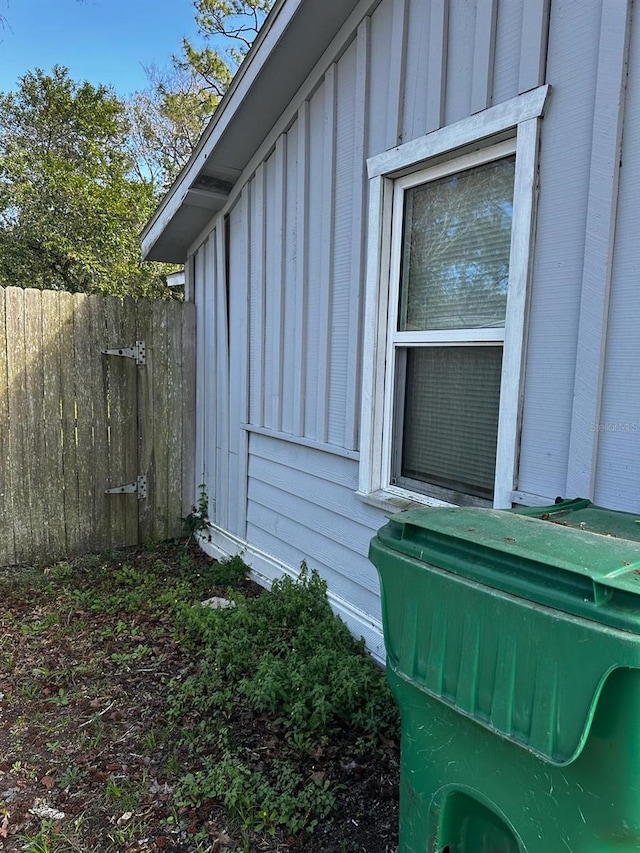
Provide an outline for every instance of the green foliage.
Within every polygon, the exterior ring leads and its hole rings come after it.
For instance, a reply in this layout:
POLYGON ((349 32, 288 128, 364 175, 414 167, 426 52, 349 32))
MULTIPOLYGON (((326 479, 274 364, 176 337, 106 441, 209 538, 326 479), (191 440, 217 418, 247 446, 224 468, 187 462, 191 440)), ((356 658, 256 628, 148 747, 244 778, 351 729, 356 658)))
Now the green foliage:
POLYGON ((146 69, 148 84, 144 90, 135 93, 127 102, 128 136, 127 146, 132 158, 135 173, 141 182, 150 182, 157 194, 168 189, 194 150, 202 132, 229 86, 238 67, 249 48, 272 5, 272 0, 196 0, 196 21, 202 42, 197 45, 187 39, 183 39, 181 57, 173 56, 170 69, 153 66, 146 69))
MULTIPOLYGON (((47 569, 45 575, 39 569, 23 570, 6 585, 0 583, 0 590, 7 605, 32 599, 32 590, 36 585, 43 600, 54 596, 70 609, 85 610, 95 614, 118 615, 119 619, 114 628, 108 630, 118 636, 124 635, 136 639, 140 637, 134 621, 136 615, 154 616, 170 616, 191 605, 193 601, 209 597, 212 589, 219 589, 226 586, 231 572, 225 563, 194 561, 189 551, 181 546, 178 552, 182 554, 179 561, 175 561, 176 547, 160 545, 146 550, 143 560, 140 552, 122 552, 86 556, 72 561, 62 561, 47 569), (171 556, 170 562, 166 556, 167 547, 171 556)), ((42 618, 35 613, 33 620, 20 626, 25 634, 39 634, 51 627, 60 616, 54 613, 42 618)), ((236 569, 232 577, 240 576, 236 569)))
POLYGON ((273 0, 195 0, 196 20, 200 33, 205 39, 205 45, 199 49, 188 39, 183 39, 183 59, 175 61, 180 67, 190 69, 195 72, 210 97, 210 106, 213 111, 229 86, 234 74, 251 46, 266 16, 273 4, 273 0), (216 45, 225 44, 223 51, 210 45, 209 39, 214 40, 216 45))
POLYGON ((265 721, 265 735, 282 736, 292 755, 313 754, 342 730, 360 735, 362 745, 372 751, 380 737, 397 734, 398 714, 383 675, 365 651, 363 642, 355 642, 344 623, 332 613, 326 594, 326 584, 315 571, 309 573, 304 565, 297 581, 286 577, 274 583, 270 592, 250 600, 236 594, 234 608, 219 610, 196 607, 182 611, 178 634, 191 651, 194 662, 191 673, 173 682, 169 708, 170 717, 187 738, 195 760, 203 753, 202 767, 184 776, 178 790, 181 801, 195 806, 212 797, 222 801, 245 829, 274 831, 279 825, 291 833, 312 828, 328 814, 334 804, 328 779, 305 779, 285 763, 252 762, 252 756, 235 751, 227 726, 240 707, 265 721))
POLYGON ((138 233, 157 205, 152 183, 132 178, 133 161, 126 145, 127 125, 123 103, 106 87, 72 81, 66 68, 55 65, 50 75, 38 69, 23 76, 16 92, 0 95, 0 284, 138 296, 168 296, 161 265, 142 265, 138 233))
POLYGON ((298 582, 286 577, 274 583, 270 594, 249 600, 238 597, 236 607, 228 611, 191 609, 183 617, 182 631, 193 647, 200 646, 199 663, 188 684, 189 700, 203 713, 210 712, 221 692, 233 687, 243 701, 256 712, 274 715, 297 746, 325 736, 334 728, 343 725, 372 737, 391 732, 396 724, 396 712, 383 677, 361 642, 355 642, 344 623, 333 614, 326 598, 326 584, 315 571, 308 573, 304 567, 298 582))
POLYGON ((293 835, 303 830, 312 831, 320 820, 328 815, 335 805, 335 797, 329 789, 329 783, 311 780, 307 783, 289 762, 274 762, 269 774, 255 770, 227 752, 219 761, 206 760, 204 769, 185 775, 178 786, 176 797, 178 805, 198 807, 207 799, 216 799, 224 803, 230 814, 243 828, 259 832, 274 833, 280 826, 293 835))
POLYGON ((166 287, 165 276, 176 267, 141 261, 139 233, 156 209, 161 194, 166 191, 187 161, 271 7, 274 0, 195 0, 196 20, 203 43, 197 45, 184 39, 182 56, 169 71, 147 70, 149 85, 124 103, 107 87, 72 81, 66 68, 55 66, 49 75, 39 68, 24 75, 15 92, 0 95, 0 284, 126 296, 175 298, 175 292, 166 287))
POLYGON ((217 585, 224 588, 237 588, 246 580, 249 575, 249 569, 240 556, 236 555, 220 561, 216 564, 214 576, 217 585))
POLYGON ((193 151, 204 127, 217 105, 218 100, 202 87, 202 82, 195 70, 186 64, 165 70, 154 67, 146 69, 148 84, 144 90, 135 93, 127 103, 128 131, 128 145, 139 180, 151 182, 157 194, 167 190, 193 151))
MULTIPOLYGON (((248 568, 238 556, 214 564, 176 544, 144 550, 131 550, 61 562, 47 570, 8 575, 0 590, 7 608, 19 601, 33 609, 24 642, 49 642, 48 631, 65 631, 70 619, 86 629, 88 613, 95 616, 95 633, 101 645, 101 659, 80 662, 63 671, 33 670, 18 686, 33 693, 33 700, 56 709, 61 720, 83 700, 87 672, 93 678, 100 665, 128 670, 156 666, 166 671, 162 655, 158 656, 153 634, 157 629, 183 646, 165 707, 146 738, 150 750, 160 741, 171 742, 171 753, 163 755, 163 772, 174 793, 176 809, 198 809, 212 799, 225 806, 235 827, 244 831, 248 849, 258 849, 252 833, 283 836, 312 831, 332 813, 339 790, 332 768, 337 759, 348 761, 362 752, 375 755, 387 737, 397 735, 397 712, 381 671, 330 608, 323 579, 303 566, 299 579, 283 578, 262 594, 246 584, 248 568), (224 591, 236 606, 216 611, 198 602, 224 591), (57 616, 50 618, 36 606, 48 598, 56 602, 57 616)), ((128 785, 125 775, 107 778, 101 801, 112 811, 135 813, 149 790, 142 782, 128 785)), ((102 750, 111 736, 107 704, 82 723, 82 749, 87 752, 102 750)), ((80 784, 76 763, 70 765, 63 736, 57 728, 47 731, 45 744, 53 760, 62 762, 59 784, 68 788, 80 784)), ((124 849, 124 834, 133 824, 113 827, 113 839, 124 849)))
POLYGON ((183 532, 187 539, 186 544, 189 545, 193 540, 197 533, 206 529, 209 523, 208 512, 209 509, 207 488, 205 483, 201 483, 198 488, 199 496, 197 506, 193 506, 191 513, 182 519, 183 523, 183 532))

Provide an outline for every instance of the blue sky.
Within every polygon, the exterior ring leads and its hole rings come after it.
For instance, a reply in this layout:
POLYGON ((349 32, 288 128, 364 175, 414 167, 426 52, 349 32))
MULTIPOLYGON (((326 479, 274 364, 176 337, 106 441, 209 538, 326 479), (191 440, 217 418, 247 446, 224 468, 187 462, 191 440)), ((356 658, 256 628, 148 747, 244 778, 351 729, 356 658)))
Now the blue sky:
POLYGON ((77 81, 88 80, 95 85, 104 84, 112 86, 119 95, 124 97, 146 85, 144 66, 155 64, 161 67, 169 66, 172 53, 179 53, 183 36, 196 37, 194 0, 0 0, 0 13, 6 20, 0 31, 0 91, 14 91, 18 80, 27 71, 40 67, 46 72, 56 63, 70 68, 70 77, 77 81))

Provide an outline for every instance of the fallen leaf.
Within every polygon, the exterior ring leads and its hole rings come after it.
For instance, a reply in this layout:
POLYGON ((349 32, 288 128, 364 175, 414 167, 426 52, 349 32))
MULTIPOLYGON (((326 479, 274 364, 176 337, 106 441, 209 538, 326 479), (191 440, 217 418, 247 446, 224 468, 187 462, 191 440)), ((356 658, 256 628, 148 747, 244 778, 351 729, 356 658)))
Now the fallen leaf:
POLYGON ((155 778, 149 788, 149 792, 154 795, 170 795, 173 790, 166 782, 161 785, 155 778))
POLYGON ((230 847, 235 848, 235 844, 232 838, 223 830, 219 831, 214 823, 210 823, 208 827, 209 835, 213 842, 216 848, 230 847))
POLYGON ((0 825, 0 838, 7 838, 8 834, 9 816, 5 814, 0 825))

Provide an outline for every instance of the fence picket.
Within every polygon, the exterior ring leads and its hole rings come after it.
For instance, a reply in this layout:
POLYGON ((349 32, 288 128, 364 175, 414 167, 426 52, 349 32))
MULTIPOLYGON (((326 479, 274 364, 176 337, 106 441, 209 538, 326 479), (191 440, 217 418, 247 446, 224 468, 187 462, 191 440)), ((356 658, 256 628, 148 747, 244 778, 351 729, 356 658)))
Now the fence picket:
POLYGON ((136 330, 137 340, 145 340, 146 352, 146 367, 138 373, 138 461, 140 473, 147 476, 147 500, 139 502, 138 513, 138 523, 140 541, 152 541, 154 536, 155 476, 155 456, 154 452, 155 432, 155 397, 153 391, 155 379, 155 343, 153 335, 153 311, 148 310, 138 311, 136 330))
MULTIPOLYGON (((134 481, 137 475, 136 467, 127 456, 127 404, 120 390, 135 380, 136 365, 129 359, 116 356, 104 356, 106 375, 106 404, 109 428, 108 473, 108 485, 104 488, 113 488, 134 481)), ((111 525, 111 544, 115 546, 124 544, 128 545, 137 543, 137 496, 133 494, 115 494, 106 497, 110 503, 111 525)), ((121 302, 114 298, 106 298, 105 310, 107 321, 107 349, 132 346, 135 333, 135 316, 131 318, 131 310, 124 310, 121 302)))
POLYGON ((166 467, 167 487, 167 537, 178 535, 181 529, 182 505, 182 495, 175 489, 171 488, 171 484, 181 480, 182 470, 182 437, 183 421, 181 380, 182 376, 181 366, 182 360, 182 337, 181 306, 177 303, 166 302, 168 360, 165 376, 167 391, 166 399, 167 425, 167 463, 166 467))
POLYGON ((44 438, 44 380, 41 290, 27 289, 24 293, 25 377, 27 437, 27 452, 23 462, 29 469, 29 481, 32 487, 29 494, 32 543, 31 547, 34 554, 39 555, 47 551, 47 517, 52 508, 46 507, 44 490, 41 485, 51 480, 50 461, 46 456, 44 438))
POLYGON ((93 438, 94 434, 94 410, 90 376, 91 349, 90 296, 83 294, 74 294, 74 333, 76 421, 78 452, 77 463, 79 503, 80 538, 81 548, 88 550, 93 539, 95 527, 94 474, 94 464, 95 454, 93 438))
POLYGON ((9 439, 8 381, 7 372, 7 331, 5 311, 5 293, 0 288, 0 516, 3 520, 0 524, 0 565, 12 565, 15 561, 15 556, 12 501, 11 470, 11 461, 9 439))
POLYGON ((154 539, 167 539, 168 529, 167 460, 168 459, 167 422, 167 412, 168 406, 166 376, 169 369, 167 343, 167 319, 163 304, 155 303, 153 309, 154 363, 153 381, 154 385, 154 395, 158 409, 155 418, 154 449, 155 453, 154 500, 154 539))
POLYGON ((44 392, 43 409, 43 432, 44 448, 48 474, 41 485, 45 503, 45 527, 47 538, 47 552, 52 559, 61 558, 66 552, 64 497, 63 437, 61 410, 61 380, 60 299, 57 293, 49 291, 42 291, 42 345, 44 392))
POLYGON ((78 450, 76 422, 74 327, 75 317, 73 295, 68 293, 58 293, 59 307, 60 361, 62 442, 64 513, 66 553, 70 555, 78 553, 82 550, 80 534, 80 506, 78 484, 78 450))
MULTIPOLYGON (((122 401, 121 418, 120 423, 112 423, 112 435, 119 435, 122 458, 123 483, 136 481, 139 474, 137 406, 137 384, 139 373, 145 368, 137 366, 133 359, 119 358, 124 378, 119 386, 112 389, 112 397, 120 396, 122 401)), ((131 299, 126 299, 120 303, 120 324, 123 346, 130 347, 135 344, 137 328, 136 323, 136 303, 131 299)), ((125 500, 125 544, 138 544, 138 522, 139 502, 136 494, 129 494, 116 499, 125 500)))
POLYGON ((106 337, 105 298, 92 295, 89 299, 90 334, 90 357, 87 366, 87 380, 90 384, 94 415, 93 426, 93 494, 95 546, 101 549, 110 547, 111 542, 111 512, 112 502, 105 491, 108 486, 108 420, 105 408, 106 380, 105 357, 102 352, 107 346, 106 337))
POLYGON ((6 289, 7 366, 8 386, 11 390, 8 401, 10 429, 9 434, 10 464, 12 488, 12 518, 14 534, 16 562, 30 562, 33 557, 31 530, 30 473, 27 459, 29 451, 27 413, 26 371, 27 355, 25 349, 24 308, 24 294, 20 289, 11 287, 6 289))

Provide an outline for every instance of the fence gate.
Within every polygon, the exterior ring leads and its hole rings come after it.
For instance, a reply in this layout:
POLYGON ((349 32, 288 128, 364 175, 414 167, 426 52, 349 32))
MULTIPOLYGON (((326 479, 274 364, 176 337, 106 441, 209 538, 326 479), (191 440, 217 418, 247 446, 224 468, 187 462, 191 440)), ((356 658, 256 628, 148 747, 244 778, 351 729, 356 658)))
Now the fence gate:
POLYGON ((195 310, 192 304, 127 299, 0 287, 0 565, 49 560, 90 551, 179 536, 182 518, 193 497, 195 310))

